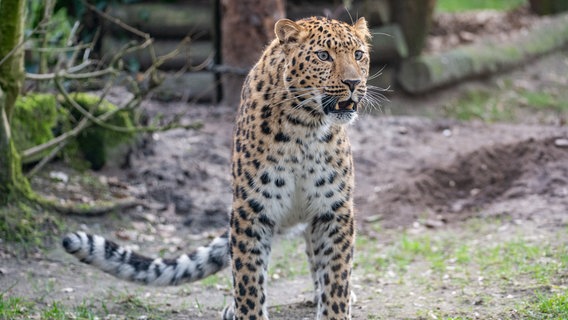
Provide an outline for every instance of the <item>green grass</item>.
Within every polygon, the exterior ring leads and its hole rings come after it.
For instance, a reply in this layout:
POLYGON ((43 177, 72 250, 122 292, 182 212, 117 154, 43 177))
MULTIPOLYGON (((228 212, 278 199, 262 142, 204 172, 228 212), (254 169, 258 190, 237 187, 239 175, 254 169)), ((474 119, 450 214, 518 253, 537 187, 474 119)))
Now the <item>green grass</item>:
POLYGON ((539 285, 551 285, 551 280, 555 278, 566 266, 566 261, 568 261, 568 253, 566 248, 559 247, 555 247, 549 244, 533 244, 520 239, 497 244, 492 247, 478 249, 475 255, 475 262, 479 264, 489 279, 507 284, 521 277, 526 277, 528 281, 532 281, 539 285))
POLYGON ((33 309, 33 303, 26 301, 19 297, 5 297, 4 295, 0 295, 0 319, 15 319, 25 317, 29 314, 29 310, 33 309))
POLYGON ((459 0, 438 0, 436 6, 436 10, 440 12, 459 12, 471 10, 487 9, 502 10, 509 10, 517 7, 528 2, 525 0, 459 0))
POLYGON ((514 309, 526 316, 518 319, 568 319, 566 300, 567 292, 550 295, 550 288, 559 288, 565 291, 563 276, 568 268, 568 249, 565 238, 562 234, 552 235, 545 240, 522 233, 513 233, 505 239, 492 238, 499 233, 498 226, 509 223, 499 219, 482 221, 473 219, 463 224, 458 234, 455 230, 427 230, 420 232, 394 232, 384 230, 382 244, 389 238, 387 246, 380 244, 364 235, 358 235, 356 246, 355 269, 363 275, 365 280, 374 283, 394 283, 401 287, 407 287, 418 296, 432 294, 435 300, 438 293, 450 291, 461 292, 462 302, 453 303, 453 310, 417 308, 416 315, 420 318, 430 318, 434 315, 439 319, 473 319, 468 316, 477 310, 502 303, 510 295, 515 297, 522 307, 515 308, 512 304, 507 310, 502 310, 502 319, 515 319, 510 312, 514 309), (541 296, 534 292, 546 291, 541 296), (480 301, 479 307, 472 302, 480 301))
POLYGON ((530 108, 537 109, 555 110, 561 112, 568 111, 568 102, 565 97, 560 94, 552 92, 540 91, 532 91, 524 89, 518 91, 518 101, 520 104, 530 108))
POLYGON ((230 278, 225 276, 224 274, 213 274, 201 280, 200 283, 206 287, 207 288, 216 288, 220 287, 227 288, 231 288, 232 284, 230 278))
POLYGON ((510 104, 508 104, 504 98, 489 91, 480 90, 478 91, 471 91, 467 92, 457 99, 445 105, 444 109, 447 116, 466 121, 477 119, 489 122, 508 121, 513 120, 514 114, 510 104))
POLYGON ((520 313, 527 319, 568 319, 568 291, 565 288, 563 292, 552 294, 538 294, 535 301, 526 305, 522 308, 520 313))
POLYGON ((543 111, 560 113, 564 113, 568 112, 568 97, 565 92, 550 90, 530 90, 522 88, 514 88, 510 83, 504 91, 488 90, 472 90, 464 93, 454 100, 447 103, 443 106, 445 116, 465 121, 474 120, 481 120, 487 122, 509 122, 518 119, 520 114, 525 113, 533 113, 536 111, 543 111))
POLYGON ((83 303, 74 308, 67 307, 60 303, 54 302, 47 305, 43 305, 25 299, 21 297, 7 297, 3 295, 0 295, 0 319, 12 320, 21 319, 38 319, 61 320, 73 319, 86 320, 101 319, 92 311, 94 306, 83 303))
POLYGON ((268 275, 272 278, 276 277, 280 278, 281 277, 287 278, 305 275, 309 275, 310 273, 307 258, 304 247, 304 240, 300 238, 282 238, 277 242, 281 249, 281 253, 277 253, 272 256, 268 271, 268 275))

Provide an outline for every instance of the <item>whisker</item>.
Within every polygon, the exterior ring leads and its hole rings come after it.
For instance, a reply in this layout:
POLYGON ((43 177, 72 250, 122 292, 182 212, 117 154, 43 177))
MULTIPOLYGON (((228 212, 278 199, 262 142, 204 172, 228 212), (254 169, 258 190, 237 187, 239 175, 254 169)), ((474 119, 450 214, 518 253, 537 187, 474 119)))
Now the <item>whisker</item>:
POLYGON ((382 75, 384 70, 385 70, 386 66, 387 65, 383 65, 376 73, 370 76, 369 76, 367 81, 370 80, 372 80, 382 75))

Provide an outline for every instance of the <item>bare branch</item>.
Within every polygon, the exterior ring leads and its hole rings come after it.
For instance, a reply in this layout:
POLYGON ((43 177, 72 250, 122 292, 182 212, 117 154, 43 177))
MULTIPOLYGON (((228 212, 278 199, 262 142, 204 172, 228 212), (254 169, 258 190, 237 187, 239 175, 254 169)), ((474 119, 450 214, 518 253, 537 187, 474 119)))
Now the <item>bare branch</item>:
POLYGON ((63 141, 52 150, 51 150, 49 154, 42 158, 30 171, 26 173, 26 177, 29 178, 33 176, 50 161, 67 145, 68 141, 69 140, 64 140, 66 141, 63 141))
POLYGON ((142 38, 146 39, 150 39, 152 37, 147 33, 143 32, 131 26, 126 24, 119 19, 115 17, 111 16, 104 12, 100 10, 86 1, 82 0, 82 3, 90 9, 102 17, 113 23, 130 32, 142 38))

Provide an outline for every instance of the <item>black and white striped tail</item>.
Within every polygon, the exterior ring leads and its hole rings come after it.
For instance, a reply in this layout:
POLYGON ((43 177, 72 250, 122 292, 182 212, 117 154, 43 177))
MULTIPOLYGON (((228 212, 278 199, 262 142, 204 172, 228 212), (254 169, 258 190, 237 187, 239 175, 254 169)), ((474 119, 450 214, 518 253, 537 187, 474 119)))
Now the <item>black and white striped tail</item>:
POLYGON ((228 266, 230 262, 229 253, 228 231, 216 238, 208 245, 197 249, 189 254, 184 254, 174 259, 149 258, 134 252, 100 236, 87 234, 83 232, 77 232, 66 235, 62 243, 66 251, 78 258, 81 262, 92 265, 118 278, 149 285, 160 285, 165 286, 197 281, 217 272, 228 266))

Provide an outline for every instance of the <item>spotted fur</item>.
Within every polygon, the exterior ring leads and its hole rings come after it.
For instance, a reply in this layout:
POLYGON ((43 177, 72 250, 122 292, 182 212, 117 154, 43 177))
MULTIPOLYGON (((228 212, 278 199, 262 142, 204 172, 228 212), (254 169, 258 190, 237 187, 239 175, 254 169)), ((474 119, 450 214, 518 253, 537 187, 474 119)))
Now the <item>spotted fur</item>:
POLYGON ((317 319, 351 319, 350 282, 355 234, 353 203, 354 172, 350 146, 344 127, 357 117, 358 104, 365 99, 369 66, 368 30, 365 19, 360 19, 352 25, 325 18, 309 18, 295 22, 284 19, 277 22, 275 28, 276 38, 267 48, 245 81, 235 127, 232 158, 233 200, 229 231, 192 253, 173 259, 149 259, 100 237, 79 232, 67 235, 63 241, 64 248, 82 261, 120 278, 152 285, 173 285, 200 279, 230 265, 232 269, 234 301, 223 312, 222 319, 255 320, 268 319, 266 296, 267 269, 274 234, 301 225, 315 290, 315 302, 317 306, 317 319))

